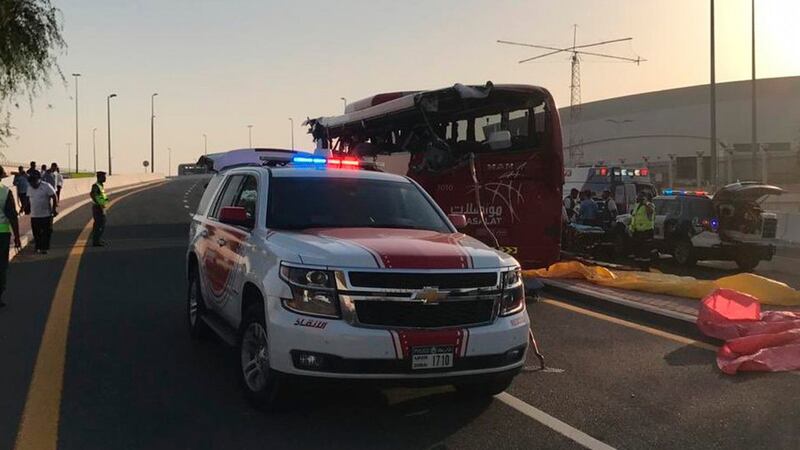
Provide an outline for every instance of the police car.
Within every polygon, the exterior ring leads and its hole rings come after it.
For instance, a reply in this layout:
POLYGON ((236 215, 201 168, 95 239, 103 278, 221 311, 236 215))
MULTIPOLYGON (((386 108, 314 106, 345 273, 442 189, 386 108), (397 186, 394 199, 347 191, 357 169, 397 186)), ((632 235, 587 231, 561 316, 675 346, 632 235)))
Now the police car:
POLYGON ((445 215, 426 192, 407 177, 383 173, 359 159, 279 150, 244 149, 220 155, 214 163, 216 173, 207 186, 191 225, 186 263, 189 285, 186 302, 189 331, 197 338, 213 332, 238 348, 241 380, 247 398, 260 405, 272 405, 285 390, 285 379, 301 377, 378 381, 382 383, 452 384, 464 392, 491 395, 503 391, 522 367, 527 350, 529 322, 519 264, 512 258, 456 230, 467 223, 463 215, 445 215))
MULTIPOLYGON (((741 270, 752 270, 763 260, 771 260, 775 252, 774 242, 778 226, 777 215, 763 210, 760 205, 768 195, 779 195, 784 191, 780 188, 755 182, 738 182, 724 187, 711 197, 706 191, 664 190, 663 194, 654 198, 655 212, 655 240, 659 252, 672 255, 679 264, 691 266, 700 260, 721 260, 734 261, 741 270)), ((629 218, 620 218, 624 221, 629 218)))

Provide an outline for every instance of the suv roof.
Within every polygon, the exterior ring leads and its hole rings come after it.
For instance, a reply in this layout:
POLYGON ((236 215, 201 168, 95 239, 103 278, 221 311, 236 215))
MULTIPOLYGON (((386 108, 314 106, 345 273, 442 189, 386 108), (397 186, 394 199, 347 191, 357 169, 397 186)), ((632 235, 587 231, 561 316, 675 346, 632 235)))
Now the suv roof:
POLYGON ((411 183, 406 177, 394 174, 369 170, 358 169, 320 168, 292 167, 283 167, 281 168, 270 168, 273 177, 280 178, 299 177, 310 178, 308 177, 319 178, 352 178, 401 182, 411 183))
POLYGON ((389 173, 370 170, 356 169, 324 168, 284 166, 286 167, 271 167, 251 165, 232 168, 219 173, 219 175, 229 174, 254 170, 259 171, 270 172, 272 177, 279 178, 344 178, 392 181, 396 182, 411 183, 409 179, 403 176, 389 173))

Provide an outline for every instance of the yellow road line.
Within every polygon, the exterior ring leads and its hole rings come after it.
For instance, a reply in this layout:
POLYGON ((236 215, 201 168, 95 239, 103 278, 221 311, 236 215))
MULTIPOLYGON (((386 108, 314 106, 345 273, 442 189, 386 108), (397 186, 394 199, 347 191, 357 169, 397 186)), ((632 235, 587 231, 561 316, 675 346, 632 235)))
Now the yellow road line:
MULTIPOLYGON (((74 294, 81 258, 85 250, 92 227, 90 220, 81 231, 76 242, 70 250, 53 298, 40 345, 15 443, 15 450, 55 450, 57 446, 60 411, 68 333, 74 294)), ((164 184, 160 183, 146 186, 119 196, 111 203, 109 207, 128 196, 164 184)))
POLYGON ((542 302, 551 305, 574 312, 629 328, 674 341, 682 344, 689 345, 707 350, 716 352, 718 348, 710 344, 647 326, 635 323, 579 307, 566 303, 550 299, 543 299, 542 302))

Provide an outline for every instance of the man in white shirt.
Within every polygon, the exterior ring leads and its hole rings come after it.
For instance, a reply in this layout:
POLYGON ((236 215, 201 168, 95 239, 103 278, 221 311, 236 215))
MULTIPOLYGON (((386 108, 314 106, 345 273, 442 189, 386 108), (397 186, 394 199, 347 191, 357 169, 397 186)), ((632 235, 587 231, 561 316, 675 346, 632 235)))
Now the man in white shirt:
POLYGON ((52 232, 52 224, 53 218, 57 213, 58 200, 55 189, 48 183, 42 182, 39 172, 35 172, 29 177, 30 185, 28 190, 28 194, 31 206, 31 224, 34 237, 36 253, 47 254, 50 247, 50 239, 52 232))

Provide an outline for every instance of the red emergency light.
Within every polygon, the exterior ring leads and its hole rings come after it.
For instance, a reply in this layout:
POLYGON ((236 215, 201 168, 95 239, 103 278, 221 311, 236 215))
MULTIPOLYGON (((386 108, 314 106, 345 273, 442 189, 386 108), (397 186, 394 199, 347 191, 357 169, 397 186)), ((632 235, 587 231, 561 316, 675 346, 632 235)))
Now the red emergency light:
POLYGON ((356 159, 350 158, 345 158, 341 159, 337 158, 330 158, 326 160, 326 165, 330 166, 351 167, 359 167, 360 161, 356 159))
POLYGON ((308 165, 320 167, 323 166, 345 168, 355 168, 361 166, 361 161, 355 158, 325 158, 313 156, 295 156, 292 160, 293 163, 301 165, 308 165))
POLYGON ((600 167, 599 170, 599 175, 604 177, 607 176, 608 176, 609 172, 607 167, 600 167))
POLYGON ((649 176, 649 169, 647 168, 643 168, 639 170, 641 171, 640 172, 641 176, 645 177, 649 176))

